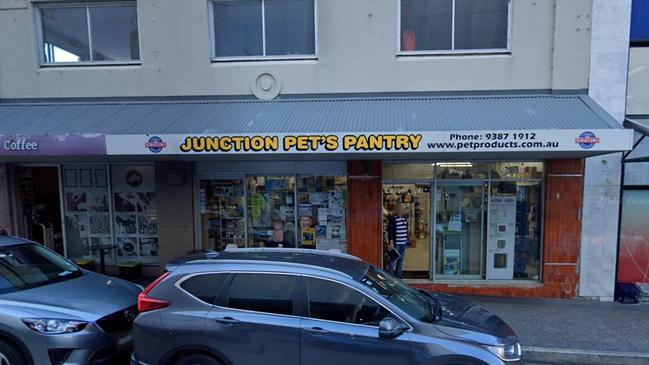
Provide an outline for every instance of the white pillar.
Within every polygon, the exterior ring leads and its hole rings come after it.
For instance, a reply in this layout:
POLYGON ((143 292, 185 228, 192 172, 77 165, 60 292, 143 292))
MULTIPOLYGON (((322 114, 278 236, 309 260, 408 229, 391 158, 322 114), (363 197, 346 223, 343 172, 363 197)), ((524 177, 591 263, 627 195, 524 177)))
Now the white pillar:
MULTIPOLYGON (((579 296, 612 302, 614 294, 618 234, 621 173, 621 153, 590 158, 586 160, 581 242, 579 296)), ((621 124, 625 117, 631 0, 593 0, 590 74, 589 95, 621 124)))

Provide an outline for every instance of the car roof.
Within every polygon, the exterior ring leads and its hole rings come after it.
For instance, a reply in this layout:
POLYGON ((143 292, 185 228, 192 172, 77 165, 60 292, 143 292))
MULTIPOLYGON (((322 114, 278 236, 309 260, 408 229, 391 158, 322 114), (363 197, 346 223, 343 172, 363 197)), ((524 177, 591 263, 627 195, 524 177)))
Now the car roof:
POLYGON ((282 264, 289 264, 294 268, 296 264, 301 265, 309 266, 316 269, 323 268, 329 271, 333 270, 349 276, 354 280, 358 280, 364 276, 370 264, 362 261, 357 257, 341 253, 309 249, 269 248, 253 248, 249 249, 229 249, 221 252, 207 251, 200 254, 193 255, 170 262, 173 265, 217 263, 227 261, 229 262, 236 261, 243 264, 247 261, 282 264))
POLYGON ((12 246, 14 245, 23 244, 27 244, 32 243, 31 241, 18 237, 6 235, 4 234, 0 234, 0 247, 12 246))

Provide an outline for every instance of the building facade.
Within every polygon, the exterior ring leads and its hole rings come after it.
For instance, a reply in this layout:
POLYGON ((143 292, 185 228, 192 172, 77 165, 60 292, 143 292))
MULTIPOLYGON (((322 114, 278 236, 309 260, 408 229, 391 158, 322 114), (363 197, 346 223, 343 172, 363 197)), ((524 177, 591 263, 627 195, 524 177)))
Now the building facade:
POLYGON ((401 207, 408 211, 409 241, 404 263, 405 274, 414 285, 454 292, 523 296, 612 298, 615 279, 621 152, 631 149, 633 132, 623 129, 630 2, 617 2, 616 7, 603 0, 392 0, 388 1, 294 0, 67 2, 54 1, 0 0, 0 43, 6 51, 0 52, 0 181, 0 223, 15 233, 41 239, 73 259, 96 259, 98 245, 117 246, 106 253, 109 264, 130 261, 144 262, 148 273, 157 273, 160 262, 196 249, 264 246, 273 236, 292 246, 347 251, 380 266, 384 264, 386 220, 401 207))

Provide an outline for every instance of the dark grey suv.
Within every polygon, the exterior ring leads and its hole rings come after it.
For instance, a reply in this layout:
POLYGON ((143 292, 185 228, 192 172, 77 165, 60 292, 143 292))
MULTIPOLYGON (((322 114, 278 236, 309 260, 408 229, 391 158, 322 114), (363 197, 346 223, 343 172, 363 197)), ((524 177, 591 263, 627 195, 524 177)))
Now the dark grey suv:
POLYGON ((246 365, 250 364, 313 365, 352 364, 392 365, 409 364, 474 365, 522 364, 520 346, 512 329, 498 317, 464 300, 446 295, 436 295, 416 290, 397 279, 353 256, 329 252, 281 248, 277 249, 238 249, 215 253, 207 253, 171 263, 167 272, 140 295, 140 313, 134 324, 135 351, 131 359, 133 365, 246 365))

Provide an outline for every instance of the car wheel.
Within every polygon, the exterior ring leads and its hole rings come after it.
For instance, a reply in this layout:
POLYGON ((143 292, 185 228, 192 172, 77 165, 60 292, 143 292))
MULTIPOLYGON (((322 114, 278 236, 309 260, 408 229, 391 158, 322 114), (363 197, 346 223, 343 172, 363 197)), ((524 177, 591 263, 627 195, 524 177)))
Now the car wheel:
POLYGON ((4 341, 0 340, 0 365, 26 365, 26 364, 22 356, 15 348, 15 346, 8 343, 4 341))
POLYGON ((221 363, 212 357, 206 355, 200 354, 193 354, 195 355, 190 355, 182 358, 174 363, 174 365, 222 365, 221 363))

